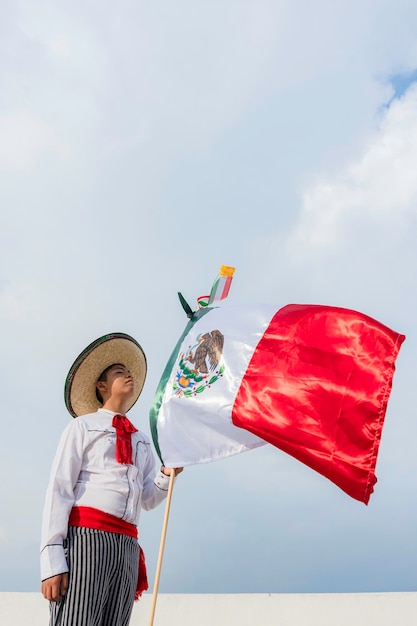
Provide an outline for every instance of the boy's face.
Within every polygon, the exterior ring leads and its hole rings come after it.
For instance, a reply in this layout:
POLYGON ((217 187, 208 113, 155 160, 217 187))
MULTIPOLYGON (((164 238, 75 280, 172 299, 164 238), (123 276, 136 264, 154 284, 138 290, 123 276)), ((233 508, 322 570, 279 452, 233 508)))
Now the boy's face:
POLYGON ((107 369, 106 380, 97 382, 97 387, 103 397, 109 398, 110 396, 114 397, 116 396, 128 399, 135 393, 135 383, 131 373, 123 364, 116 364, 107 369))

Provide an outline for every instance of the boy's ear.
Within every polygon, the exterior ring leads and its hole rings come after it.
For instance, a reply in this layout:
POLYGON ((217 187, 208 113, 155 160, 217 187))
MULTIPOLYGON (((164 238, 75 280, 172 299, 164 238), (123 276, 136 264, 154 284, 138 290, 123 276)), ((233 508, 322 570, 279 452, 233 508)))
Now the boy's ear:
POLYGON ((106 383, 103 381, 97 381, 96 384, 96 388, 101 392, 106 390, 106 383))

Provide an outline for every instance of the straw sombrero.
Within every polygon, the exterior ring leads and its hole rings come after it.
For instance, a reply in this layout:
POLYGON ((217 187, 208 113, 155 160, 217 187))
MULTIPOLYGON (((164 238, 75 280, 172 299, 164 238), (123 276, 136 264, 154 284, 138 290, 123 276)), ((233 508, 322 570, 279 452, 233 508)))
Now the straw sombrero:
POLYGON ((123 333, 112 333, 103 336, 92 342, 76 359, 70 369, 65 382, 65 403, 68 410, 73 417, 95 412, 101 405, 96 396, 96 388, 95 384, 103 371, 112 364, 118 363, 122 364, 131 372, 135 382, 135 394, 127 411, 135 404, 142 390, 146 375, 147 368, 146 357, 139 343, 130 336, 123 333))

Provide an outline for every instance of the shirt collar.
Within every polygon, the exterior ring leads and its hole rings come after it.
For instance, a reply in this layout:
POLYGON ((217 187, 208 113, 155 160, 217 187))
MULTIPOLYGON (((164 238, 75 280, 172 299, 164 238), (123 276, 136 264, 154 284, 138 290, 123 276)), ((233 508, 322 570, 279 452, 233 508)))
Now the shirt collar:
POLYGON ((100 408, 97 411, 97 413, 99 413, 103 415, 108 415, 106 416, 112 417, 118 414, 118 413, 115 412, 108 409, 100 408))

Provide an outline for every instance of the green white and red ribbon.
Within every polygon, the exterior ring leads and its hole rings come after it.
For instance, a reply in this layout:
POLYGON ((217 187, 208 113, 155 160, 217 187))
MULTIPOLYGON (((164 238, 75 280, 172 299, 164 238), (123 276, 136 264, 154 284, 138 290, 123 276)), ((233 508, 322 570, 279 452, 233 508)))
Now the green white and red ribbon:
POLYGON ((201 296, 197 299, 198 307, 199 309, 204 308, 218 301, 224 300, 228 295, 235 270, 235 268, 230 266, 222 265, 218 275, 214 282, 209 296, 201 296))

